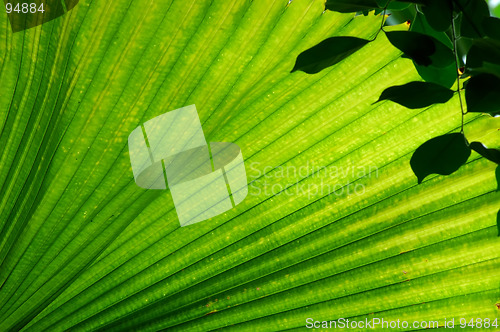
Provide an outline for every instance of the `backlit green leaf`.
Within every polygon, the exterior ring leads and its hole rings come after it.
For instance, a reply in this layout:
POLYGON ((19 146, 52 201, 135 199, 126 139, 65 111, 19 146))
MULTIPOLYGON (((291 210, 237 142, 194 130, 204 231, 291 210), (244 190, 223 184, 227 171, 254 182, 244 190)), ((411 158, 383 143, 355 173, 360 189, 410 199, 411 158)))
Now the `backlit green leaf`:
POLYGON ((386 32, 387 37, 392 44, 403 52, 405 56, 409 57, 419 65, 426 66, 433 65, 437 67, 445 67, 449 65, 454 61, 453 54, 449 48, 434 38, 415 31, 393 31, 389 32, 386 32))
MULTIPOLYGON (((432 65, 426 66, 419 65, 415 62, 415 67, 420 75, 426 82, 430 82, 442 85, 446 88, 451 88, 455 82, 457 77, 456 66, 452 61, 448 66, 441 68, 432 65)), ((446 33, 435 31, 428 23, 424 15, 418 12, 415 18, 411 25, 410 30, 428 35, 435 38, 445 45, 452 50, 452 42, 446 33)))

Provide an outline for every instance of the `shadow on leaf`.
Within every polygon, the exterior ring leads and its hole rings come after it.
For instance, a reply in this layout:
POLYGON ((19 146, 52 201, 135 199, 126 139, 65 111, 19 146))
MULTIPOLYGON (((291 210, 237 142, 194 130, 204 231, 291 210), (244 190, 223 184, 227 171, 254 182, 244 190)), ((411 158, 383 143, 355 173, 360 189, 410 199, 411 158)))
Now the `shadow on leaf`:
POLYGON ((354 53, 368 43, 369 40, 353 37, 343 37, 332 37, 325 40, 313 47, 303 52, 298 56, 294 67, 291 72, 294 72, 298 70, 311 74, 317 73, 326 68, 336 64, 354 53))
POLYGON ((408 108, 413 109, 427 107, 437 103, 444 103, 451 99, 454 93, 453 91, 435 83, 423 82, 411 82, 404 85, 390 87, 384 90, 377 102, 384 100, 390 100, 408 108))
POLYGON ((422 144, 414 153, 410 161, 410 165, 420 184, 428 175, 433 174, 447 175, 451 174, 460 168, 467 160, 471 153, 471 149, 467 144, 465 136, 461 133, 453 133, 436 137, 422 144))
POLYGON ((346 13, 368 11, 378 8, 383 8, 384 3, 383 5, 382 1, 370 0, 327 0, 325 3, 325 9, 339 12, 346 13))

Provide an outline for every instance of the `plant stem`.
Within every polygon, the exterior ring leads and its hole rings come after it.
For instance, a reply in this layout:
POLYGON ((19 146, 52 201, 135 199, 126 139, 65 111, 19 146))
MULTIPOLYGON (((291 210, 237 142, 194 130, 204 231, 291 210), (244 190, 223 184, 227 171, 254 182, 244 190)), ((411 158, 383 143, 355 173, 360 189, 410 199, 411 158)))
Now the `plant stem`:
POLYGON ((455 58, 456 69, 457 77, 457 91, 460 103, 461 113, 461 132, 463 135, 464 131, 464 117, 465 113, 464 109, 461 95, 460 82, 460 70, 458 54, 456 32, 454 19, 453 16, 451 21, 452 25, 452 31, 453 47, 453 51, 455 58))

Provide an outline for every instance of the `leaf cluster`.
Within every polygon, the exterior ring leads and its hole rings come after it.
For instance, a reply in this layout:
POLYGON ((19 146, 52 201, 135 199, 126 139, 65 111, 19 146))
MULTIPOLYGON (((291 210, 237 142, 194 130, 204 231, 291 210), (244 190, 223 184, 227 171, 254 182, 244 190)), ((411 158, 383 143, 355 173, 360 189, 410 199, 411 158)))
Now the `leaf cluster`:
MULTIPOLYGON (((488 148, 479 142, 469 143, 464 134, 464 116, 467 112, 476 113, 484 113, 494 116, 500 115, 500 19, 490 15, 488 4, 483 0, 327 0, 324 9, 344 13, 354 13, 367 15, 372 11, 381 15, 382 23, 379 32, 383 31, 391 44, 402 52, 402 56, 412 60, 422 80, 388 88, 383 91, 377 102, 388 100, 412 109, 428 107, 434 104, 447 102, 457 93, 460 101, 462 124, 460 132, 436 137, 422 144, 413 154, 410 165, 420 184, 429 174, 449 175, 466 163, 473 150, 485 158, 500 165, 500 150, 488 148), (387 13, 396 14, 403 11, 412 13, 409 31, 384 31, 384 21, 387 13), (465 103, 462 102, 461 92, 465 92, 465 103)), ((375 39, 370 40, 355 37, 337 36, 325 40, 298 56, 292 72, 298 70, 311 74, 316 73, 345 59, 375 39)), ((499 169, 497 167, 497 179, 500 188, 499 169)))

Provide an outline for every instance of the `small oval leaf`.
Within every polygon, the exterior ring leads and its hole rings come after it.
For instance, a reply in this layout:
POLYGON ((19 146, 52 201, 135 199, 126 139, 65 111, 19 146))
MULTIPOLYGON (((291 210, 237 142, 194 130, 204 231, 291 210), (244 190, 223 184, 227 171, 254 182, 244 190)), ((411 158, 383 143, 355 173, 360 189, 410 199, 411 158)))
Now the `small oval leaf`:
POLYGON ((471 153, 471 148, 467 145, 465 136, 460 133, 453 133, 436 137, 422 144, 414 153, 410 161, 411 167, 418 180, 418 184, 422 182, 424 178, 431 174, 449 175, 459 169, 467 160, 471 153))
POLYGON ((475 151, 485 158, 500 165, 500 150, 485 147, 482 143, 478 142, 471 142, 470 145, 471 149, 475 151))
POLYGON ((454 93, 453 91, 435 83, 423 82, 411 82, 404 85, 390 87, 384 90, 377 102, 384 100, 390 100, 408 108, 413 109, 427 107, 437 103, 444 103, 451 99, 454 93))
POLYGON ((299 70, 303 71, 309 74, 317 73, 326 68, 336 64, 354 53, 368 43, 368 40, 354 37, 343 37, 332 37, 325 40, 313 47, 303 52, 298 56, 294 67, 291 72, 299 70))
POLYGON ((476 112, 489 113, 493 115, 500 113, 500 78, 491 74, 482 73, 472 77, 467 83, 465 87, 465 94, 468 112, 476 112))

